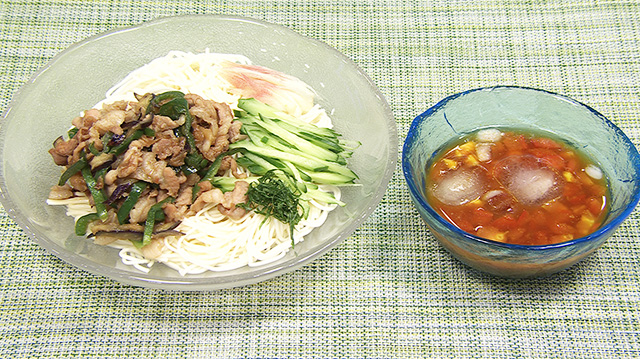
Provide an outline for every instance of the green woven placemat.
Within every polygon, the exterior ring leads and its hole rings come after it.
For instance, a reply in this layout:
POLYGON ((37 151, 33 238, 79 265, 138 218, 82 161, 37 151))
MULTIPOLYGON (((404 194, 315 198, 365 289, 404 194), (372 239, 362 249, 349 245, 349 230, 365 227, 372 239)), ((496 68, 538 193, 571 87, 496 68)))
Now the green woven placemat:
MULTIPOLYGON (((412 207, 399 167, 382 202, 373 214, 346 242, 305 268, 253 286, 213 292, 179 293, 130 287, 71 267, 31 242, 2 209, 0 213, 0 357, 5 358, 162 358, 237 358, 332 357, 595 358, 640 357, 640 264, 640 215, 637 209, 600 251, 575 267, 548 278, 532 280, 506 280, 475 272, 456 261, 437 245, 412 207)), ((163 16, 192 13, 219 13, 252 17, 280 24, 333 46, 358 63, 381 89, 395 113, 401 144, 413 118, 444 97, 468 89, 499 84, 537 87, 567 95, 595 108, 621 127, 636 145, 640 144, 640 103, 637 90, 640 70, 640 4, 635 1, 390 1, 115 1, 0 1, 0 111, 5 109, 16 90, 55 54, 87 36, 163 16)))

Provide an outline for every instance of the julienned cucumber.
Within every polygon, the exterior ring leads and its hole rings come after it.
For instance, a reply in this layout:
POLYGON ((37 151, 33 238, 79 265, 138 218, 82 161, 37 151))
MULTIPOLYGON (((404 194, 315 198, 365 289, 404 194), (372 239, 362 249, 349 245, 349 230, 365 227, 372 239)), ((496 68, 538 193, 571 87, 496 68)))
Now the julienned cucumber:
MULTIPOLYGON (((310 183, 303 183, 299 182, 298 185, 301 194, 300 198, 305 201, 309 201, 314 200, 321 203, 330 204, 336 204, 342 206, 346 205, 341 201, 336 199, 331 192, 325 192, 319 189, 317 185, 310 183)), ((242 179, 238 179, 231 177, 216 177, 211 180, 211 183, 216 187, 220 188, 223 192, 232 191, 234 188, 236 181, 245 181, 251 183, 257 182, 259 178, 253 176, 242 179)))
POLYGON ((328 137, 337 136, 337 133, 331 129, 318 127, 314 125, 305 122, 299 119, 278 110, 253 98, 247 99, 240 99, 238 103, 238 107, 247 113, 256 116, 262 115, 263 116, 274 119, 278 119, 291 124, 297 126, 302 130, 311 130, 311 132, 317 133, 328 137))
POLYGON ((241 163, 249 168, 253 173, 261 174, 276 168, 295 176, 291 168, 295 168, 302 180, 319 184, 342 185, 353 184, 358 177, 355 173, 346 167, 346 158, 351 156, 353 148, 360 144, 354 143, 348 146, 339 139, 337 133, 331 129, 318 127, 281 112, 255 99, 240 99, 238 106, 242 111, 238 112, 239 119, 243 124, 242 130, 244 134, 249 135, 247 139, 233 143, 229 148, 241 150, 245 156, 241 163))

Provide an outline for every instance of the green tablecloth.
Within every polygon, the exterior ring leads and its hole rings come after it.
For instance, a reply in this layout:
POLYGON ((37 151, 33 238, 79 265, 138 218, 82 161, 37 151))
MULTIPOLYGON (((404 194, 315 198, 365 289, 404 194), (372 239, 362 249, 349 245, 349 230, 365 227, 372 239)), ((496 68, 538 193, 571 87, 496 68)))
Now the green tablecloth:
MULTIPOLYGON (((4 211, 0 209, 0 358, 126 358, 165 357, 193 358, 232 357, 238 358, 327 357, 609 358, 640 357, 640 244, 640 213, 637 209, 610 240, 588 260, 551 277, 532 280, 506 280, 479 273, 459 263, 436 243, 414 211, 399 166, 380 205, 367 221, 341 245, 307 267, 257 285, 221 291, 193 293, 170 292, 126 286, 73 268, 31 242, 4 211)), ((330 0, 292 1, 137 1, 125 0, 73 1, 0 0, 0 110, 5 110, 15 92, 47 61, 73 43, 100 32, 164 16, 199 13, 248 16, 280 24, 335 47, 362 67, 379 87, 395 113, 401 144, 413 118, 445 96, 468 89, 499 84, 536 87, 568 95, 597 109, 622 128, 635 144, 640 145, 640 3, 634 0, 571 0, 531 1, 527 0, 339 1, 330 0)))

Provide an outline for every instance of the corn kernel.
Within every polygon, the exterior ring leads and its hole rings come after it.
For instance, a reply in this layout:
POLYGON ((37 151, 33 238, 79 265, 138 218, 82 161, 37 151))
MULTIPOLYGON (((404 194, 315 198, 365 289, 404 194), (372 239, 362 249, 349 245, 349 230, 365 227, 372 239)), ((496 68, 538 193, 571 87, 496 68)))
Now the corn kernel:
POLYGON ((595 219, 593 215, 589 212, 585 212, 581 217, 577 224, 576 223, 576 228, 579 234, 582 236, 589 234, 591 231, 591 229, 595 222, 595 219))
POLYGON ((575 182, 576 179, 572 172, 566 171, 562 173, 562 174, 564 178, 567 182, 575 182))
POLYGON ((506 242, 506 233, 498 231, 497 229, 491 226, 485 226, 487 227, 483 227, 479 228, 476 234, 480 237, 500 242, 506 242))
POLYGON ((468 201, 469 205, 471 205, 479 207, 483 205, 484 204, 482 200, 478 198, 478 199, 473 200, 469 202, 468 201))
POLYGON ((469 141, 459 146, 459 148, 462 152, 466 154, 475 152, 475 142, 471 141, 469 141))
POLYGON ((450 169, 456 169, 458 166, 458 162, 454 160, 450 159, 443 159, 443 163, 450 169))
POLYGON ((465 160, 465 164, 466 164, 470 166, 476 166, 480 164, 479 160, 474 156, 472 155, 468 155, 465 160))

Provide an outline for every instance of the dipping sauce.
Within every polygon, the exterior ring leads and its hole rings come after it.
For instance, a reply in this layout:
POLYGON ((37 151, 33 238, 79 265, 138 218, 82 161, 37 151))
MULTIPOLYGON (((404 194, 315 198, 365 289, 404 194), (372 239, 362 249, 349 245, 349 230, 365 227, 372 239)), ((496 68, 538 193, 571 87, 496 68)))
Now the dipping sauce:
POLYGON ((526 245, 540 245, 564 242, 590 234, 600 226, 606 217, 609 204, 606 178, 600 168, 587 157, 560 139, 546 134, 527 132, 511 129, 490 128, 477 131, 466 135, 444 147, 427 166, 427 200, 438 213, 463 231, 488 239, 506 243, 526 245))

